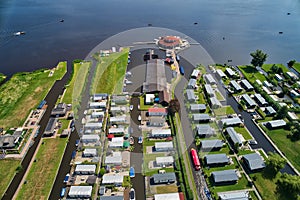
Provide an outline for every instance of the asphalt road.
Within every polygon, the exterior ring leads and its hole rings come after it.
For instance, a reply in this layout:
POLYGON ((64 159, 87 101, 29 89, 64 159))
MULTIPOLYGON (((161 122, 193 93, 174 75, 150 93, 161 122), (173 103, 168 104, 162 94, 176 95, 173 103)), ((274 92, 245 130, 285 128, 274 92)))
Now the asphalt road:
POLYGON ((139 109, 138 111, 139 98, 134 96, 131 100, 131 104, 133 105, 133 109, 131 112, 131 120, 130 125, 133 129, 133 133, 130 135, 134 137, 134 149, 131 153, 130 158, 130 163, 131 167, 134 167, 135 171, 135 177, 131 179, 133 187, 135 190, 136 196, 136 200, 142 200, 146 199, 145 192, 145 181, 144 177, 142 173, 143 155, 143 148, 141 144, 138 144, 138 137, 143 135, 141 131, 140 131, 138 127, 141 124, 138 120, 138 116, 140 113, 139 109))

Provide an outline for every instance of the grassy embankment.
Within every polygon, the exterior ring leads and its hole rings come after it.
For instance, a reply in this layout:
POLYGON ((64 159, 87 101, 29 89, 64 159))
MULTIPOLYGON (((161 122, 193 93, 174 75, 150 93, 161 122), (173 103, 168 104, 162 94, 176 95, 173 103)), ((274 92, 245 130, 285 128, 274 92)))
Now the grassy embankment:
POLYGON ((296 62, 293 66, 294 69, 299 73, 300 73, 300 62, 296 62))
POLYGON ((3 159, 5 160, 0 160, 0 175, 1 179, 0 184, 0 197, 2 198, 4 193, 9 185, 10 182, 17 171, 19 169, 17 169, 20 164, 20 160, 8 159, 3 159))
POLYGON ((98 62, 95 74, 93 78, 92 84, 91 87, 91 94, 97 93, 120 94, 122 93, 123 89, 123 82, 125 75, 127 67, 129 48, 124 48, 121 52, 113 53, 106 57, 101 57, 98 62))
POLYGON ((67 143, 67 138, 53 138, 49 139, 43 139, 43 142, 40 147, 36 155, 35 160, 32 165, 30 169, 26 178, 26 184, 24 183, 21 187, 16 199, 47 199, 51 191, 54 180, 62 158, 65 147, 67 143))
POLYGON ((77 112, 80 105, 81 96, 85 86, 86 80, 91 64, 90 62, 82 62, 78 63, 73 63, 73 71, 72 76, 70 82, 66 85, 66 89, 62 102, 69 104, 72 104, 72 106, 75 116, 77 116, 77 112))
POLYGON ((0 127, 8 128, 21 126, 24 122, 31 109, 34 109, 45 96, 52 87, 56 80, 60 80, 65 74, 67 70, 66 62, 60 62, 53 72, 54 72, 52 76, 49 76, 51 70, 45 69, 39 70, 32 72, 24 72, 15 74, 13 77, 4 84, 0 86, 0 127))

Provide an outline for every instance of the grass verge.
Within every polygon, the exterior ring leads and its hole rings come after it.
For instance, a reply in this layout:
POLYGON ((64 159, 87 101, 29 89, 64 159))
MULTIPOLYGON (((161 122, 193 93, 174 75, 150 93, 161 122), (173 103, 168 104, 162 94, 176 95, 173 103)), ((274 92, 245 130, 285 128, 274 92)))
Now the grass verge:
POLYGON ((58 169, 60 165, 61 159, 67 143, 67 138, 52 138, 50 139, 43 139, 42 143, 36 155, 35 160, 29 170, 28 174, 26 178, 26 184, 22 185, 16 199, 47 199, 51 191, 52 186, 58 169))
POLYGON ((2 85, 0 87, 0 127, 8 128, 13 127, 21 126, 24 122, 31 109, 34 109, 47 94, 52 87, 56 80, 60 80, 65 74, 67 70, 67 62, 60 62, 57 67, 51 70, 45 69, 38 70, 33 72, 24 72, 15 74, 12 78, 2 85))
POLYGON ((73 105, 73 109, 75 116, 77 116, 77 112, 80 105, 81 97, 86 81, 91 64, 90 62, 81 62, 79 63, 73 63, 73 73, 72 78, 69 83, 66 87, 66 91, 62 100, 62 102, 73 105))
POLYGON ((19 166, 21 161, 20 160, 12 159, 2 159, 4 160, 0 160, 0 175, 1 179, 0 184, 0 192, 1 198, 2 198, 6 190, 14 176, 17 171, 17 169, 19 166))

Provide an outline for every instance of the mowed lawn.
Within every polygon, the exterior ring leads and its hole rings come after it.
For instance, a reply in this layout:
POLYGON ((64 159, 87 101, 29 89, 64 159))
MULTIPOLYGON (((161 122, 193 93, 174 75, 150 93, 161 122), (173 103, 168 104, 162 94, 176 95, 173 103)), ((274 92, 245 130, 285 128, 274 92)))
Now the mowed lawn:
POLYGON ((62 158, 66 144, 67 144, 67 138, 52 138, 50 139, 43 139, 43 144, 41 144, 39 149, 35 158, 33 158, 37 161, 33 163, 28 174, 26 178, 26 184, 23 184, 17 196, 17 200, 30 199, 47 199, 50 193, 62 158))
POLYGON ((238 67, 241 71, 245 77, 246 78, 252 83, 253 83, 257 80, 260 80, 262 82, 266 80, 266 77, 253 67, 254 66, 240 65, 242 66, 238 66, 238 67))
POLYGON ((261 172, 255 173, 250 175, 250 176, 254 182, 255 185, 258 190, 259 194, 261 195, 262 199, 284 200, 294 199, 288 195, 287 193, 282 194, 277 191, 277 187, 276 183, 277 181, 280 177, 280 173, 278 173, 275 177, 271 177, 267 175, 264 175, 267 173, 263 171, 261 172))
POLYGON ((300 153, 300 141, 293 142, 288 138, 287 137, 287 133, 288 135, 289 131, 283 129, 271 130, 271 131, 263 127, 267 134, 278 147, 286 156, 293 165, 299 172, 300 168, 300 161, 299 157, 300 153))
POLYGON ((96 69, 96 72, 93 78, 93 81, 91 89, 91 93, 99 93, 118 94, 122 93, 123 87, 123 82, 125 75, 127 67, 128 61, 128 56, 129 50, 130 49, 126 48, 121 52, 113 53, 107 57, 102 57, 99 62, 96 69))
POLYGON ((44 99, 49 90, 51 89, 56 80, 60 80, 65 74, 67 70, 67 66, 66 62, 61 62, 53 72, 52 76, 49 76, 50 70, 43 69, 32 72, 25 72, 16 74, 9 80, 4 84, 0 86, 0 127, 8 128, 21 126, 25 120, 31 109, 37 107, 41 100, 44 99))
POLYGON ((288 72, 290 70, 282 64, 264 64, 262 67, 263 70, 267 72, 272 71, 271 69, 273 65, 275 65, 280 68, 281 68, 284 73, 288 72))
POLYGON ((1 199, 6 190, 14 176, 17 171, 15 170, 17 169, 21 162, 20 160, 12 159, 2 159, 4 160, 0 160, 0 175, 1 179, 0 184, 0 193, 1 199))
POLYGON ((296 62, 293 66, 294 69, 299 73, 300 73, 300 62, 296 62))

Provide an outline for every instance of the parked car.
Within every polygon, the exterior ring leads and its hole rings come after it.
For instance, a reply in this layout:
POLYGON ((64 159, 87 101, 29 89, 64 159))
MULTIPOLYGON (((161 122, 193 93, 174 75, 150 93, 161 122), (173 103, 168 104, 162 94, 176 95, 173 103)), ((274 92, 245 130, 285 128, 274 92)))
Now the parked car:
POLYGON ((130 200, 135 200, 135 191, 132 187, 129 194, 130 198, 130 200))
POLYGON ((139 136, 138 141, 139 144, 142 144, 143 142, 143 137, 141 136, 139 136))
POLYGON ((132 106, 134 105, 130 105, 130 107, 129 107, 131 111, 132 111, 134 107, 132 106))

